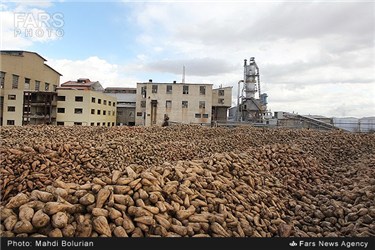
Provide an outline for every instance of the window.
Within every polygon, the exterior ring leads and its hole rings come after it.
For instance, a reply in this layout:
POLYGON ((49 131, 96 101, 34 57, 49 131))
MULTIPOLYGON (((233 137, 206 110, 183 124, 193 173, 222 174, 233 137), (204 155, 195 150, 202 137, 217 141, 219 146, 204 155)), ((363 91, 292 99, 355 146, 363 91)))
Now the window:
POLYGON ((189 86, 183 86, 183 94, 189 94, 189 86))
POLYGON ((49 83, 45 83, 45 91, 49 91, 49 88, 50 84, 49 83))
POLYGON ((91 100, 92 103, 95 103, 95 97, 92 97, 91 100))
POLYGON ((224 90, 219 90, 218 95, 220 96, 224 96, 224 90))
POLYGON ((141 101, 140 106, 142 107, 140 108, 145 108, 146 106, 146 101, 141 101))
POLYGON ((210 116, 207 114, 203 114, 203 118, 208 118, 210 116))
POLYGON ((8 95, 8 100, 16 100, 16 95, 8 95))
POLYGON ((55 93, 57 89, 57 85, 53 85, 53 90, 55 93))
POLYGON ((65 113, 65 108, 57 108, 57 113, 65 113))
POLYGON ((24 107, 24 110, 23 108, 24 113, 30 113, 31 109, 31 107, 24 107))
POLYGON ((109 121, 107 124, 108 128, 111 124, 109 121))
POLYGON ((142 116, 142 112, 137 112, 137 116, 140 117, 138 116, 142 116))
POLYGON ((4 88, 5 80, 5 72, 0 71, 0 89, 4 88))
POLYGON ((7 120, 7 125, 15 125, 15 121, 13 120, 7 120))
POLYGON ((40 81, 35 80, 35 91, 40 91, 40 81))
POLYGON ((101 110, 97 110, 97 115, 100 115, 101 114, 101 110))
POLYGON ((108 101, 108 105, 111 106, 112 102, 111 104, 111 101, 108 101))
POLYGON ((112 106, 115 107, 116 105, 116 103, 114 101, 112 106))
POLYGON ((166 106, 167 110, 169 107, 170 109, 172 105, 172 101, 171 100, 167 100, 166 102, 166 106))
POLYGON ((74 125, 82 125, 82 122, 74 122, 74 125))
POLYGON ((112 115, 111 114, 111 111, 108 111, 108 116, 112 115))
POLYGON ((195 114, 195 118, 201 118, 201 114, 197 113, 195 114))
POLYGON ((20 76, 16 75, 13 74, 12 89, 18 89, 18 85, 19 77, 20 76))
POLYGON ((81 108, 75 108, 74 111, 75 114, 82 114, 83 113, 83 109, 81 108))
POLYGON ((142 88, 141 86, 141 92, 142 98, 146 98, 147 88, 147 86, 143 86, 142 88))
POLYGON ((103 105, 107 105, 107 100, 103 100, 103 105))
POLYGON ((152 85, 152 93, 157 93, 158 89, 158 86, 156 85, 152 85))
POLYGON ((223 98, 219 98, 218 101, 219 104, 224 104, 224 99, 223 98))
POLYGON ((83 102, 83 96, 75 96, 75 101, 78 102, 83 102))
POLYGON ((100 122, 97 122, 97 126, 100 126, 100 122))
POLYGON ((115 125, 113 121, 112 124, 113 127, 115 125))
POLYGON ((94 122, 92 122, 91 121, 90 126, 94 126, 94 122))
POLYGON ((106 115, 106 110, 103 110, 103 115, 106 115))
POLYGON ((101 99, 98 99, 98 104, 101 104, 101 99))
POLYGON ((112 114, 114 116, 115 116, 115 112, 117 111, 113 111, 112 114))
POLYGON ((105 126, 105 124, 107 123, 103 122, 102 125, 105 126))
POLYGON ((172 85, 167 85, 166 88, 166 93, 168 94, 172 94, 172 85))
POLYGON ((188 101, 182 101, 182 108, 188 108, 188 101))
POLYGON ((24 89, 26 90, 30 90, 30 79, 29 78, 25 78, 24 89))
POLYGON ((200 86, 200 95, 205 95, 206 93, 206 86, 200 86))
POLYGON ((59 122, 58 120, 57 125, 60 126, 64 126, 64 122, 59 122))
POLYGON ((63 96, 58 96, 57 99, 57 101, 65 101, 65 98, 67 97, 63 96))
POLYGON ((95 114, 95 109, 91 109, 91 114, 95 114))
POLYGON ((199 108, 201 109, 205 109, 205 101, 199 101, 199 108))
POLYGON ((8 106, 8 112, 15 112, 15 106, 8 106))

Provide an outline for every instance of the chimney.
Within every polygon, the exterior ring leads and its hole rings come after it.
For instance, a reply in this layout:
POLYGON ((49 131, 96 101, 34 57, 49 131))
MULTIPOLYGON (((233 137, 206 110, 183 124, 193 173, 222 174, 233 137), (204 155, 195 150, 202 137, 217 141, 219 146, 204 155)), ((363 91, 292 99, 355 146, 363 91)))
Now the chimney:
POLYGON ((247 64, 247 59, 244 59, 244 66, 248 65, 247 64))
POLYGON ((173 84, 176 84, 176 81, 173 81, 173 84))
POLYGON ((152 83, 152 79, 149 79, 149 82, 152 83))

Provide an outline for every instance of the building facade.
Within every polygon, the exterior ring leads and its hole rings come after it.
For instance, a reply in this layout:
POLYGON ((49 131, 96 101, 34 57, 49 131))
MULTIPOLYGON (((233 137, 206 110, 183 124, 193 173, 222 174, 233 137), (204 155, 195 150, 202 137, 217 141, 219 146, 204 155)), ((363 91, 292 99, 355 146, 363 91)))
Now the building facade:
POLYGON ((117 107, 116 109, 117 113, 116 120, 116 124, 119 126, 125 125, 130 126, 134 126, 135 124, 136 102, 136 88, 131 88, 111 87, 107 87, 104 92, 108 95, 115 97, 117 100, 117 107))
POLYGON ((106 126, 108 127, 116 125, 116 98, 112 96, 105 94, 102 85, 98 82, 91 82, 89 79, 81 78, 76 81, 71 81, 61 84, 61 87, 57 88, 57 125, 70 126, 74 125, 91 126, 106 126))
POLYGON ((155 125, 162 125, 164 121, 165 116, 169 116, 169 123, 198 124, 211 124, 212 92, 212 84, 175 83, 153 83, 151 79, 149 82, 141 83, 137 83, 136 112, 135 124, 138 125, 150 126, 155 125))
POLYGON ((24 51, 19 51, 1 50, 0 63, 0 125, 18 125, 16 126, 31 124, 56 124, 56 90, 59 85, 61 74, 46 64, 46 59, 34 52, 24 51))
POLYGON ((222 88, 213 89, 212 92, 212 121, 226 121, 228 118, 228 110, 232 105, 232 87, 220 87, 222 88))

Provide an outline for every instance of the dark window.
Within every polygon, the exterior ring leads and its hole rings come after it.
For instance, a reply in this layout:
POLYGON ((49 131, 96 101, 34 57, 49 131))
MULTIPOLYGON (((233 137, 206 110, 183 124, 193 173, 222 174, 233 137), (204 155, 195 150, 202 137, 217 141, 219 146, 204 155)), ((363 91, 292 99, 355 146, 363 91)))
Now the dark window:
POLYGON ((64 96, 58 96, 57 99, 57 101, 65 101, 66 97, 64 96))
POLYGON ((142 112, 137 112, 137 116, 142 116, 142 112))
POLYGON ((58 120, 57 125, 62 126, 64 126, 64 122, 59 122, 58 120))
POLYGON ((114 101, 112 106, 115 107, 116 105, 116 103, 114 101))
POLYGON ((91 109, 91 114, 95 114, 95 109, 91 109))
POLYGON ((201 114, 197 113, 195 114, 195 118, 201 118, 201 114))
POLYGON ((74 122, 74 125, 82 125, 82 122, 74 122))
POLYGON ((220 96, 224 96, 224 90, 219 90, 218 95, 220 96))
POLYGON ((111 125, 110 121, 109 123, 108 121, 107 126, 110 127, 111 125))
POLYGON ((15 121, 13 120, 7 120, 7 125, 15 125, 15 121))
POLYGON ((53 90, 55 93, 57 89, 57 85, 53 85, 53 90))
POLYGON ((200 86, 200 93, 201 95, 205 95, 206 93, 206 86, 200 86))
POLYGON ((98 99, 98 104, 101 104, 101 99, 98 99))
POLYGON ((65 113, 65 108, 58 108, 57 111, 57 113, 65 113))
POLYGON ((35 91, 39 91, 40 89, 40 81, 35 80, 35 91))
POLYGON ((182 108, 188 108, 188 101, 182 101, 182 108))
POLYGON ((103 100, 103 105, 107 105, 107 100, 103 100))
POLYGON ((103 115, 106 115, 106 110, 103 110, 103 115))
POLYGON ((112 122, 112 126, 116 125, 114 124, 116 123, 112 122))
POLYGON ((31 107, 24 107, 24 110, 23 108, 24 113, 30 113, 31 109, 31 107))
POLYGON ((92 97, 91 100, 92 103, 95 103, 95 97, 92 97))
POLYGON ((97 115, 100 115, 101 114, 101 110, 97 110, 97 115))
POLYGON ((97 126, 100 126, 100 122, 97 122, 97 126))
POLYGON ((152 93, 157 93, 158 89, 158 86, 156 85, 152 85, 152 93))
POLYGON ((205 101, 199 101, 199 108, 201 109, 205 109, 205 101))
POLYGON ((24 89, 26 90, 30 90, 30 79, 29 78, 25 78, 24 89))
POLYGON ((13 74, 12 89, 18 89, 18 85, 19 77, 20 76, 16 75, 13 74))
POLYGON ((0 71, 0 89, 4 88, 5 80, 5 72, 0 71))
POLYGON ((15 112, 15 106, 8 106, 8 112, 15 112))
POLYGON ((112 102, 110 101, 108 101, 108 105, 111 106, 112 102))
POLYGON ((183 86, 183 94, 189 94, 189 86, 183 86))
POLYGON ((105 124, 107 123, 103 122, 102 125, 105 126, 105 124))
POLYGON ((172 101, 171 100, 167 100, 166 103, 166 108, 171 108, 172 104, 172 101))
POLYGON ((147 88, 147 86, 143 86, 142 88, 141 86, 141 92, 142 98, 146 98, 147 88))
POLYGON ((91 121, 90 126, 94 126, 94 122, 92 122, 91 121))
POLYGON ((210 116, 207 114, 203 114, 203 118, 208 118, 210 116))
POLYGON ((224 99, 223 98, 219 98, 218 101, 219 104, 224 104, 224 99))
POLYGON ((16 100, 16 95, 8 95, 8 100, 16 100))
POLYGON ((75 96, 75 101, 78 102, 83 102, 83 96, 75 96))
POLYGON ((83 109, 81 108, 75 108, 74 113, 77 114, 82 114, 83 113, 83 109))
POLYGON ((45 91, 49 91, 49 88, 50 84, 49 83, 45 83, 45 91))
POLYGON ((167 85, 166 88, 166 93, 168 94, 172 94, 172 85, 167 85))

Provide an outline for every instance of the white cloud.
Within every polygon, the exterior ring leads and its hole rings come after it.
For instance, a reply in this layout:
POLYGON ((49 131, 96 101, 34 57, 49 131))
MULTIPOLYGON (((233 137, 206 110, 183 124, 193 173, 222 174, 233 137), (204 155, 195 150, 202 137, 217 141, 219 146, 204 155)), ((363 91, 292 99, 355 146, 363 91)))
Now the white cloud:
POLYGON ((98 81, 105 87, 112 87, 116 86, 121 87, 135 87, 135 83, 140 80, 135 76, 130 75, 134 69, 132 69, 131 65, 128 67, 115 64, 112 64, 107 61, 96 56, 92 56, 85 59, 80 60, 58 59, 48 59, 47 63, 63 75, 60 79, 60 82, 63 83, 70 80, 76 80, 79 78, 88 78, 92 81, 98 81))

